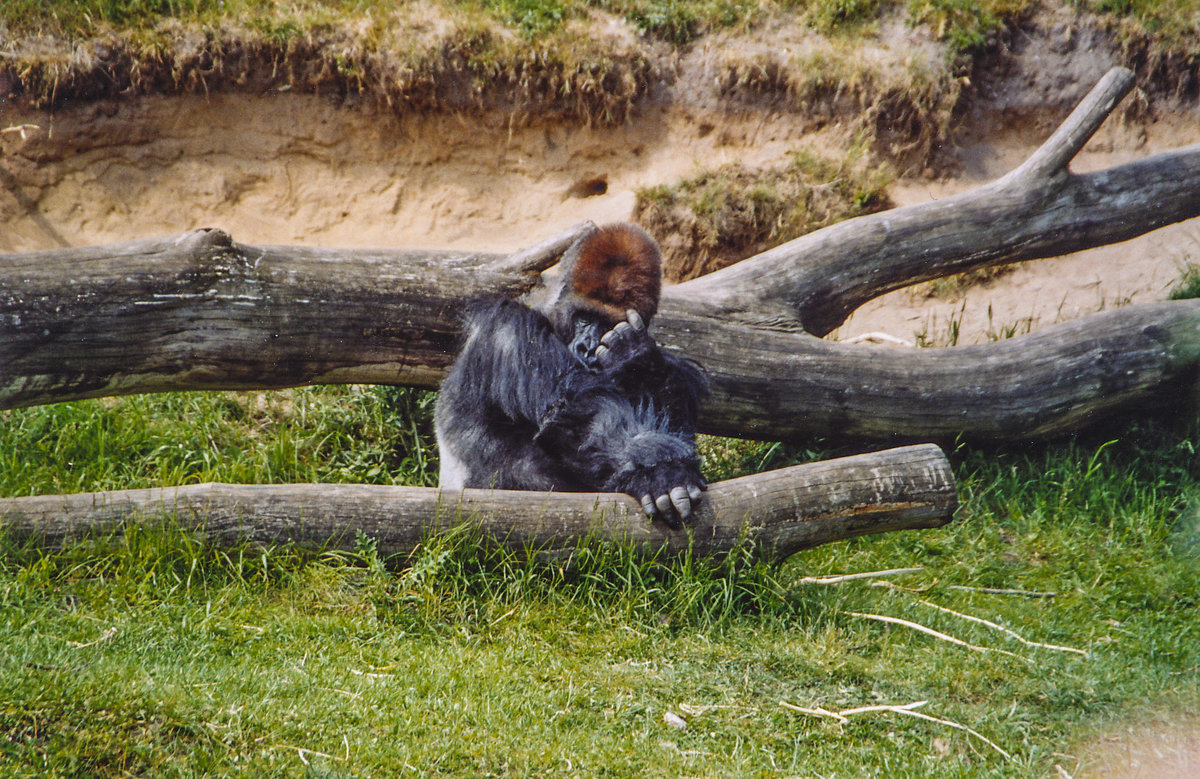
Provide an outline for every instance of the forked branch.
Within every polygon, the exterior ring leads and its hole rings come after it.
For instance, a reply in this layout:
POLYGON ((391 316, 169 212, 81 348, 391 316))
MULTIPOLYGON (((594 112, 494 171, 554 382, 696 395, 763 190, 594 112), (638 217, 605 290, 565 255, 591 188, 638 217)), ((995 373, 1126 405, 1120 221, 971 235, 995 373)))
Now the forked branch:
POLYGON ((1120 67, 1108 73, 1044 145, 1026 163, 995 182, 958 195, 852 219, 806 235, 721 270, 670 289, 668 295, 682 306, 698 301, 708 315, 756 326, 827 335, 865 302, 897 288, 973 269, 1049 257, 1123 241, 1166 225, 1200 215, 1200 144, 1097 172, 1072 176, 1066 167, 1133 84, 1133 73, 1120 67))

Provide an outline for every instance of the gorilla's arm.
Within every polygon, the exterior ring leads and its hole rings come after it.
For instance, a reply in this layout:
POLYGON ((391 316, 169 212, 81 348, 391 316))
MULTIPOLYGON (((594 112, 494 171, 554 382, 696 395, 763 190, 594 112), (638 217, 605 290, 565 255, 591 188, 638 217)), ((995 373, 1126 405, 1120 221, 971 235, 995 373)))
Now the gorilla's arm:
MULTIPOLYGON (((454 369, 460 374, 443 389, 465 396, 447 399, 450 412, 482 414, 493 435, 521 435, 520 430, 534 430, 533 444, 571 480, 565 489, 625 492, 640 500, 649 515, 660 516, 673 525, 689 515, 704 486, 692 434, 674 427, 668 415, 644 403, 633 401, 609 375, 590 371, 574 358, 543 316, 514 301, 503 299, 474 306, 469 314, 466 343, 454 369)), ((502 468, 528 469, 528 463, 511 462, 487 464, 494 474, 502 468)), ((507 448, 513 459, 521 456, 519 441, 507 448)), ((461 451, 459 457, 471 457, 471 451, 461 451)), ((497 478, 492 483, 507 483, 505 478, 497 478)))

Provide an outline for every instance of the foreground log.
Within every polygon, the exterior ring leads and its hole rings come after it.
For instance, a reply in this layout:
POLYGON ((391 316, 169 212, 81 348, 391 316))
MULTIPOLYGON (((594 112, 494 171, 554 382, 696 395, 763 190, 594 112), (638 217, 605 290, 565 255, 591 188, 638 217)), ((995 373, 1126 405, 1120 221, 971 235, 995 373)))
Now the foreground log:
MULTIPOLYGON (((832 343, 819 339, 864 301, 907 284, 969 269, 1046 257, 1118 241, 1200 214, 1200 144, 1087 175, 1072 174, 1066 166, 1133 83, 1131 72, 1110 72, 1030 162, 993 184, 958 196, 854 219, 797 239, 732 267, 667 289, 653 331, 665 348, 700 359, 710 373, 714 392, 700 423, 706 432, 753 438, 781 439, 815 434, 856 436, 884 441, 940 438, 1025 439, 1062 434, 1112 412, 1182 398, 1194 390, 1200 358, 1200 301, 1126 307, 996 344, 948 349, 898 350, 832 343)), ((0 409, 115 394, 176 389, 258 389, 353 381, 435 387, 454 355, 460 307, 478 294, 520 295, 539 283, 539 275, 585 227, 513 257, 449 252, 354 251, 241 245, 215 229, 104 247, 0 256, 0 409)))
POLYGON ((260 485, 202 484, 182 487, 0 499, 0 533, 14 540, 54 548, 91 539, 119 536, 131 523, 163 523, 196 532, 208 543, 224 546, 248 542, 270 545, 293 543, 312 548, 352 549, 359 531, 376 540, 381 554, 410 554, 427 534, 463 526, 477 531, 487 540, 520 552, 531 551, 552 555, 568 553, 589 538, 632 545, 670 557, 691 551, 698 556, 722 555, 744 540, 762 558, 781 560, 799 550, 850 537, 903 529, 936 527, 950 521, 957 504, 954 478, 943 452, 933 445, 921 445, 803 465, 712 484, 687 532, 648 523, 635 499, 620 495, 517 492, 474 490, 446 494, 430 488, 337 484, 260 485))

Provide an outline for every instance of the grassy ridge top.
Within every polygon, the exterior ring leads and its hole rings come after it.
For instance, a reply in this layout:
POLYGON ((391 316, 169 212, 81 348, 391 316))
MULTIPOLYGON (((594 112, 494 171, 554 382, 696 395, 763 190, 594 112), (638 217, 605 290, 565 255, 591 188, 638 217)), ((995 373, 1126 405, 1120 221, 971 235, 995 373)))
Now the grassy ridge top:
MULTIPOLYGON (((39 106, 120 95, 238 90, 258 92, 280 89, 364 97, 402 113, 498 108, 526 118, 609 123, 624 121, 634 106, 681 78, 688 82, 674 97, 709 91, 718 99, 760 101, 806 113, 873 114, 887 126, 901 126, 900 146, 931 148, 944 131, 974 68, 1044 6, 1029 0, 565 0, 169 0, 9 0, 0 6, 0 97, 18 97, 39 106), (689 58, 702 39, 714 41, 703 65, 689 58), (913 32, 895 40, 897 27, 913 32)), ((1068 6, 1084 12, 1086 25, 1103 25, 1127 50, 1123 58, 1168 92, 1195 98, 1193 70, 1200 57, 1200 1, 1074 0, 1068 6)))
MULTIPOLYGON (((0 18, 12 35, 47 35, 75 41, 113 32, 154 32, 166 19, 202 26, 231 24, 255 27, 279 34, 297 33, 337 24, 366 20, 383 31, 412 10, 465 20, 487 19, 530 41, 546 39, 576 21, 592 19, 598 11, 625 20, 638 32, 669 42, 684 45, 709 30, 752 23, 781 12, 796 15, 801 22, 821 32, 860 33, 887 11, 901 8, 911 25, 926 24, 960 51, 977 48, 1005 21, 1032 9, 1034 0, 750 0, 703 0, 694 3, 677 0, 440 0, 400 3, 376 0, 8 0, 0 10, 0 18)), ((1122 24, 1127 32, 1161 40, 1164 45, 1199 52, 1200 4, 1195 0, 1070 0, 1070 5, 1122 24)))
MULTIPOLYGON (((282 44, 295 36, 323 36, 333 30, 352 31, 371 45, 395 49, 413 43, 414 33, 433 28, 471 35, 487 29, 498 37, 568 53, 614 18, 642 37, 675 45, 686 45, 706 33, 729 28, 751 28, 765 20, 782 17, 821 34, 854 38, 872 35, 881 17, 900 16, 912 27, 924 26, 956 56, 983 51, 991 36, 1036 8, 1035 0, 704 0, 695 3, 678 0, 414 0, 399 3, 388 0, 9 0, 0 7, 0 40, 41 36, 71 43, 117 34, 154 50, 176 38, 181 28, 206 31, 229 27, 257 32, 282 44)), ((1068 0, 1067 5, 1096 15, 1124 37, 1146 41, 1189 57, 1200 56, 1200 2, 1193 0, 1068 0)))

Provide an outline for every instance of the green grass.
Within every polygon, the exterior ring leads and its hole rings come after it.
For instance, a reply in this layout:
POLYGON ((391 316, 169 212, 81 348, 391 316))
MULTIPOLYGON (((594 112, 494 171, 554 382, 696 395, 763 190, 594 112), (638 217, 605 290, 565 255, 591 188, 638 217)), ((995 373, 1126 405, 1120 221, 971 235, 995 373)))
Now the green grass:
POLYGON ((1187 260, 1181 270, 1180 277, 1168 292, 1168 299, 1173 300, 1192 299, 1200 297, 1200 265, 1187 260))
MULTIPOLYGON (((442 0, 439 4, 448 15, 484 15, 531 41, 559 33, 568 23, 584 20, 596 9, 627 20, 639 33, 679 45, 691 43, 706 32, 751 23, 773 13, 796 12, 804 23, 823 33, 865 34, 884 11, 900 7, 910 24, 925 26, 957 52, 980 52, 991 35, 1032 6, 1029 0, 794 0, 702 0, 693 3, 682 0, 442 0)), ((114 30, 146 33, 167 19, 211 28, 230 23, 300 33, 334 25, 340 20, 368 18, 385 27, 394 23, 394 14, 414 4, 387 0, 7 0, 0 9, 0 19, 14 34, 43 33, 70 38, 88 38, 114 30)), ((1122 23, 1126 32, 1157 40, 1196 52, 1196 0, 1072 0, 1074 5, 1122 23)))
POLYGON ((0 493, 9 496, 221 481, 240 483, 318 481, 426 484, 436 483, 436 467, 426 460, 433 441, 431 419, 433 394, 397 388, 332 387, 271 393, 190 393, 134 396, 39 407, 6 413, 0 426, 0 493))
MULTIPOLYGON (((115 541, 48 553, 5 541, 0 555, 0 776, 377 776, 382 775, 1043 776, 1075 768, 1078 741, 1154 708, 1186 710, 1200 702, 1200 478, 1197 427, 1146 423, 1101 436, 1033 448, 992 451, 961 448, 952 454, 963 504, 958 521, 945 528, 851 540, 800 553, 778 568, 734 556, 718 567, 697 560, 661 565, 613 547, 584 546, 568 561, 529 560, 483 548, 462 532, 429 540, 411 560, 381 560, 365 537, 354 554, 247 547, 215 550, 172 528, 148 528, 115 541), (890 713, 865 714, 841 725, 788 710, 780 702, 829 709, 920 700, 926 713, 972 728, 1013 755, 1010 760, 963 731, 890 713), (889 580, 908 591, 852 581, 838 586, 804 585, 801 576, 912 566, 922 571, 889 580), (996 631, 932 608, 926 602, 1000 623, 1033 641, 1085 649, 1087 657, 1026 646, 996 631), (979 653, 849 612, 906 618, 998 652, 979 653), (955 586, 1052 591, 1052 599, 992 594, 955 586), (685 731, 664 722, 667 710, 687 720, 685 731)), ((207 480, 429 482, 436 468, 428 440, 429 394, 365 388, 324 388, 284 392, 145 396, 6 412, 0 416, 0 489, 8 496, 207 480)), ((814 457, 806 448, 704 438, 707 473, 721 478, 814 457)))
MULTIPOLYGON (((0 16, 15 32, 38 32, 69 37, 89 37, 111 30, 149 31, 167 19, 211 27, 224 23, 243 23, 250 26, 267 25, 275 29, 285 24, 297 32, 326 26, 340 19, 371 18, 386 26, 395 12, 415 4, 380 0, 148 0, 8 0, 0 11, 0 16)), ((682 2, 678 0, 442 0, 441 11, 451 17, 485 16, 533 41, 558 32, 569 22, 585 19, 594 8, 628 20, 640 33, 678 44, 691 42, 703 29, 717 29, 744 22, 758 13, 758 4, 744 0, 705 0, 701 2, 682 2)))

